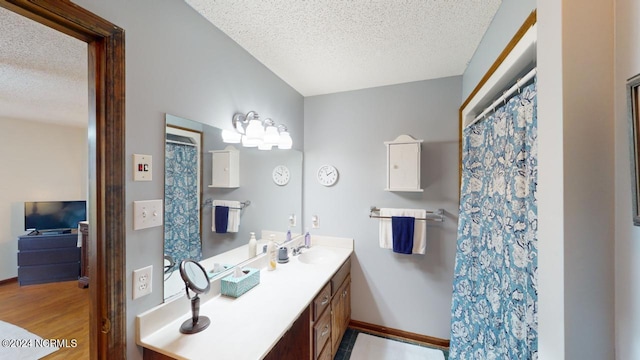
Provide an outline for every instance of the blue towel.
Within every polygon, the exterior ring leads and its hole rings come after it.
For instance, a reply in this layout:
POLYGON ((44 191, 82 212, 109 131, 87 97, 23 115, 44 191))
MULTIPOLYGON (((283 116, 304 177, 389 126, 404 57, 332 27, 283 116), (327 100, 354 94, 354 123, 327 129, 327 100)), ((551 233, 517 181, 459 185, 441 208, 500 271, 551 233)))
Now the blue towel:
POLYGON ((393 250, 395 253, 408 254, 412 254, 413 246, 415 217, 399 216, 392 216, 392 228, 393 250))
POLYGON ((215 227, 216 233, 227 233, 229 208, 228 206, 215 206, 215 227))

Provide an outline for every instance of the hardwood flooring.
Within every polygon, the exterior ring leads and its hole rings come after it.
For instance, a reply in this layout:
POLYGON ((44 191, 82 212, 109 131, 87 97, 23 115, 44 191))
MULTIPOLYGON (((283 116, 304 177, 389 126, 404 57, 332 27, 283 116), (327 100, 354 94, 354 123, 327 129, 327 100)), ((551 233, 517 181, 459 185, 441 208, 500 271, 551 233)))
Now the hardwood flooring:
POLYGON ((45 339, 71 340, 76 339, 77 347, 62 348, 42 359, 49 360, 61 359, 68 360, 84 360, 89 358, 89 315, 90 295, 89 290, 78 288, 78 281, 72 281, 33 285, 19 286, 16 280, 11 282, 0 284, 0 320, 19 326, 45 339))

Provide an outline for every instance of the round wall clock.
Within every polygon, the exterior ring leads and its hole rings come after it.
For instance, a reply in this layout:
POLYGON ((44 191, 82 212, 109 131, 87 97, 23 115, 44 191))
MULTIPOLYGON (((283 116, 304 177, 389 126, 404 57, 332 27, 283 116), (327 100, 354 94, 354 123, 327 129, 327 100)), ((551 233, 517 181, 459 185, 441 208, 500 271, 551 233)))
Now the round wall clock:
POLYGON ((320 184, 326 186, 332 186, 337 182, 338 178, 338 170, 334 166, 330 165, 322 165, 318 170, 317 174, 317 178, 320 184))
POLYGON ((290 172, 288 168, 283 165, 279 165, 274 168, 274 169, 272 173, 272 178, 275 184, 282 186, 286 185, 289 182, 290 178, 290 172))

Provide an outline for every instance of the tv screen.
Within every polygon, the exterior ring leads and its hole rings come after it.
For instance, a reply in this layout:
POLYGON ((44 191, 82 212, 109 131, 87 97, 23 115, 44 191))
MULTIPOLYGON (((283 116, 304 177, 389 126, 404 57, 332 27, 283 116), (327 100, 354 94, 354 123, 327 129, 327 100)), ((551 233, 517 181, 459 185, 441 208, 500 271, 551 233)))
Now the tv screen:
POLYGON ((36 230, 40 231, 74 229, 78 227, 78 222, 86 220, 86 201, 50 201, 46 202, 25 202, 25 230, 36 230))

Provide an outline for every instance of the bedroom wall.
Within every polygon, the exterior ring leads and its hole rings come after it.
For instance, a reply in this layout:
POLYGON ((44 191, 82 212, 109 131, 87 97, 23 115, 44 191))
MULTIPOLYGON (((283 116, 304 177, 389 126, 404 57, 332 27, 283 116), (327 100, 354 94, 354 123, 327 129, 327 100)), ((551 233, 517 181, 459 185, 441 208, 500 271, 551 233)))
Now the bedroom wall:
POLYGON ((461 77, 444 78, 305 98, 305 111, 304 214, 308 218, 315 214, 319 216, 320 228, 311 230, 312 234, 318 234, 351 237, 355 239, 355 257, 352 263, 352 319, 445 339, 449 339, 451 299, 456 242, 458 203, 458 139, 457 110, 461 101, 461 77), (368 218, 370 206, 399 208, 446 209, 445 223, 429 223, 427 229, 427 249, 425 255, 400 255, 379 247, 378 220, 368 218), (422 193, 392 192, 383 191, 386 185, 386 148, 383 141, 392 141, 401 134, 408 134, 417 139, 424 139, 422 146, 422 193), (316 179, 317 169, 324 164, 333 164, 339 171, 339 180, 333 187, 323 187, 316 179))
POLYGON ((126 232, 126 270, 128 274, 126 289, 131 289, 132 271, 149 265, 153 266, 153 293, 135 300, 127 293, 127 359, 142 359, 142 349, 135 344, 135 316, 162 303, 163 228, 159 227, 135 231, 132 228, 132 201, 137 200, 163 199, 164 118, 166 113, 230 130, 233 113, 254 110, 264 117, 269 117, 288 126, 296 149, 303 149, 303 97, 266 68, 237 44, 203 18, 183 1, 127 0, 98 1, 92 0, 76 0, 75 3, 125 29, 126 57, 126 232), (153 156, 153 182, 132 182, 131 157, 133 153, 148 154, 153 156))
POLYGON ((0 167, 3 174, 0 178, 0 280, 17 277, 17 236, 24 235, 24 201, 87 200, 88 159, 87 128, 62 126, 22 120, 1 118, 0 123, 0 167))
POLYGON ((614 89, 615 109, 615 249, 615 338, 616 360, 640 359, 640 288, 640 227, 632 226, 631 183, 631 173, 629 143, 629 132, 626 97, 626 81, 640 72, 640 25, 637 20, 640 16, 640 4, 634 0, 617 0, 615 12, 615 85, 614 89))

